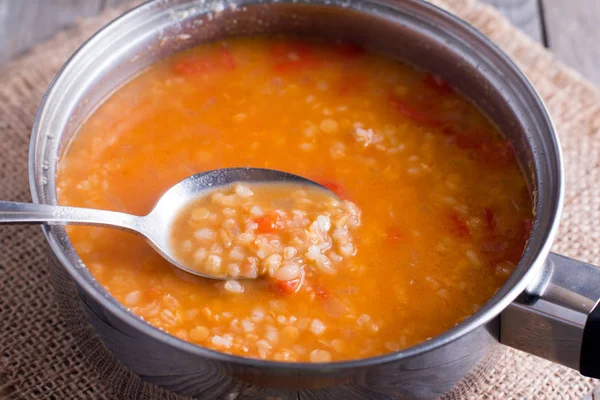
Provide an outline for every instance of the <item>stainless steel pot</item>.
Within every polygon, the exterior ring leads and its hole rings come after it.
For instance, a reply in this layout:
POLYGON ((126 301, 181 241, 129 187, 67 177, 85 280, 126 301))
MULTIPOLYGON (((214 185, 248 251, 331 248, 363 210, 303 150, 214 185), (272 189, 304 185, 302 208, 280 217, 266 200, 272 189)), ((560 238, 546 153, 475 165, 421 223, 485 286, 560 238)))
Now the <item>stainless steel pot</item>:
POLYGON ((156 60, 199 43, 223 37, 276 32, 346 38, 442 75, 492 118, 513 141, 530 186, 535 194, 535 224, 521 262, 506 284, 478 312, 444 334, 406 350, 374 358, 321 365, 254 360, 219 353, 180 340, 155 328, 126 310, 101 287, 82 264, 61 226, 44 226, 54 268, 64 268, 75 283, 89 317, 105 344, 123 363, 146 380, 182 394, 215 397, 240 390, 249 383, 271 388, 271 393, 295 398, 296 388, 300 397, 321 396, 335 398, 433 398, 452 390, 460 379, 484 372, 479 366, 499 342, 580 370, 589 376, 600 376, 599 324, 600 269, 548 252, 555 234, 563 203, 563 175, 561 153, 552 123, 538 95, 512 61, 480 33, 451 15, 427 3, 415 0, 234 0, 230 2, 159 0, 144 4, 111 23, 81 47, 57 75, 42 102, 32 134, 29 163, 31 191, 35 202, 57 204, 55 179, 58 156, 83 121, 108 94, 156 60))

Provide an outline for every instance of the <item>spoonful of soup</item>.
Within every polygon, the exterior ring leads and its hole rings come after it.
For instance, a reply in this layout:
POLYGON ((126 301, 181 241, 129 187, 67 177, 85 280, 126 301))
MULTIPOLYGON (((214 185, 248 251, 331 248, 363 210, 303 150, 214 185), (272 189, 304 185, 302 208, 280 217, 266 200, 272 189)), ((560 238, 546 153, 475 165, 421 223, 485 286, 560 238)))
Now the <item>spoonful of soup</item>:
POLYGON ((193 175, 174 185, 162 195, 149 214, 140 216, 105 210, 0 201, 0 224, 48 224, 52 225, 75 224, 111 227, 129 231, 143 236, 157 252, 175 266, 187 272, 207 278, 229 280, 226 289, 231 291, 244 290, 235 280, 265 277, 278 281, 284 291, 293 292, 299 288, 308 270, 332 274, 336 272, 336 267, 344 258, 353 256, 356 251, 352 234, 353 230, 360 225, 360 211, 352 202, 340 199, 320 184, 299 176, 275 170, 252 168, 231 168, 210 171, 193 175))

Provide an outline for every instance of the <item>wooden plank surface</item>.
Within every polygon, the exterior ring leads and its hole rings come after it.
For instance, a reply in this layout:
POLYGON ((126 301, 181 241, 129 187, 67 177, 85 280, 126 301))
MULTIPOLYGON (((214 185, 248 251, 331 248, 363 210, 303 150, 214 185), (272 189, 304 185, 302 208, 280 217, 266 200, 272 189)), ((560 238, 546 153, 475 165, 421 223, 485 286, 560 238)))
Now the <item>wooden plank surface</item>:
POLYGON ((597 85, 600 85, 600 0, 542 0, 544 19, 546 28, 548 45, 557 58, 578 71, 597 85))
POLYGON ((0 64, 27 50, 33 45, 47 39, 59 30, 71 25, 76 18, 96 15, 101 9, 104 0, 0 0, 0 64))
MULTIPOLYGON (((544 43, 544 34, 543 23, 538 0, 482 0, 482 1, 495 7, 501 12, 516 26, 535 40, 544 43)), ((567 4, 571 0, 549 0, 555 2, 567 4)))

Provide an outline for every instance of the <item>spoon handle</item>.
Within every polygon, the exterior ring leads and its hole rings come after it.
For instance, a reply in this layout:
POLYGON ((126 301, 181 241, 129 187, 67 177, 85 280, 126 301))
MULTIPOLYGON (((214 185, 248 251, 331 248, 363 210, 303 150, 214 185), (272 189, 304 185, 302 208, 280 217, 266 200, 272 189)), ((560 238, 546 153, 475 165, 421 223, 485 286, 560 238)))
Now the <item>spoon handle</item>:
POLYGON ((117 212, 84 208, 68 207, 50 205, 4 201, 0 201, 0 224, 44 224, 57 225, 74 224, 102 226, 119 228, 140 233, 140 227, 143 226, 143 217, 117 212))

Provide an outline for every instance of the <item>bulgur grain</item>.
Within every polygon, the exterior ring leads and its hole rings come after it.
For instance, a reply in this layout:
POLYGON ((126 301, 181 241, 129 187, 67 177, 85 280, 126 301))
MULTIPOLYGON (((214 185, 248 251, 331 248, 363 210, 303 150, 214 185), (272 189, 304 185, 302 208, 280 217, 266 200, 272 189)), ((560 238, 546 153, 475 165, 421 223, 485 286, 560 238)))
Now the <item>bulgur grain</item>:
POLYGON ((320 128, 323 132, 328 133, 333 133, 337 132, 339 126, 338 122, 333 119, 329 118, 327 118, 322 121, 320 125, 320 128))
POLYGON ((331 355, 328 351, 319 349, 315 349, 317 350, 313 350, 310 354, 310 361, 316 363, 328 362, 331 361, 331 355))
POLYGON ((326 329, 326 327, 321 320, 317 319, 313 319, 313 320, 310 326, 310 331, 316 335, 320 335, 323 334, 326 329))

